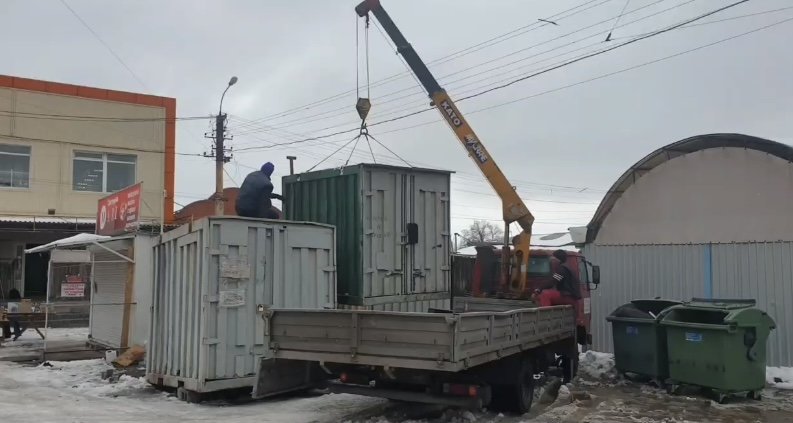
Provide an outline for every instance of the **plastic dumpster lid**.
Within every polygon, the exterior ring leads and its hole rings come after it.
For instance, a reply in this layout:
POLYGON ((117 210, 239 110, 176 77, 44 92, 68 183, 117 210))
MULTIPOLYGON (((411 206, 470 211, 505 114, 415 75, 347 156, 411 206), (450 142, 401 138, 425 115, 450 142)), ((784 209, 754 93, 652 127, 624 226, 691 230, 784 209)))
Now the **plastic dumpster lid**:
POLYGON ((756 306, 756 300, 752 299, 715 299, 693 298, 689 301, 683 302, 684 306, 691 307, 728 310, 733 310, 752 307, 756 306))
POLYGON ((654 299, 641 299, 633 300, 630 302, 639 308, 639 309, 647 311, 651 311, 656 315, 665 309, 672 306, 679 305, 682 303, 681 301, 665 299, 656 298, 654 299))

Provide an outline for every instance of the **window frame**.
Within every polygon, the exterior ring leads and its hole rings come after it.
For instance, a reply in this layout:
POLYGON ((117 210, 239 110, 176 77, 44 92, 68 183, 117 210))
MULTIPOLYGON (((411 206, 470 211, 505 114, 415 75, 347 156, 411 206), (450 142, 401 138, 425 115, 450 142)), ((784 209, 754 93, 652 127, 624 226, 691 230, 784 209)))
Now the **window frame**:
POLYGON ((0 143, 0 155, 20 157, 27 157, 28 162, 27 165, 28 170, 27 175, 27 185, 23 187, 21 186, 13 186, 13 173, 11 177, 12 186, 6 186, 0 185, 0 189, 9 190, 30 190, 32 180, 31 176, 32 158, 32 146, 28 145, 0 143), (22 148, 27 149, 28 153, 19 153, 2 151, 3 147, 22 148))
POLYGON ((109 163, 129 165, 133 165, 133 175, 132 182, 128 186, 134 185, 137 181, 138 156, 134 154, 107 152, 90 151, 82 150, 74 150, 72 157, 72 181, 71 188, 73 192, 80 193, 92 193, 109 194, 113 192, 108 191, 108 177, 109 163), (76 183, 74 175, 74 163, 79 160, 89 162, 97 162, 102 164, 102 184, 101 191, 80 190, 75 189, 76 183), (111 159, 110 156, 124 156, 132 159, 128 161, 115 159, 111 159), (101 154, 101 158, 89 156, 96 156, 101 154), (80 157, 81 154, 89 157, 80 157))

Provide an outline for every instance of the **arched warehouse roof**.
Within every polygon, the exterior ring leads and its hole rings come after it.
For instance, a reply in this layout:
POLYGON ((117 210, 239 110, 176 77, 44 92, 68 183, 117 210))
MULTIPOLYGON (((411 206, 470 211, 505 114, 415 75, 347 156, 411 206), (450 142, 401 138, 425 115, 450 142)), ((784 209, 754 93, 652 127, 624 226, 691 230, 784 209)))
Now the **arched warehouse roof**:
MULTIPOLYGON (((617 203, 632 186, 636 185, 639 180, 655 169, 676 158, 705 150, 721 148, 736 148, 765 153, 788 162, 793 162, 793 147, 777 142, 761 138, 740 134, 731 134, 725 133, 701 135, 684 139, 655 150, 632 166, 618 178, 603 199, 591 221, 587 226, 587 232, 586 239, 588 243, 595 241, 606 219, 612 212, 617 203)), ((792 193, 780 192, 777 195, 790 197, 792 193)), ((763 204, 756 204, 756 207, 763 207, 763 204)), ((764 189, 762 184, 756 189, 764 189)), ((736 198, 736 202, 740 202, 740 198, 736 198)), ((685 207, 686 203, 679 206, 685 207)))

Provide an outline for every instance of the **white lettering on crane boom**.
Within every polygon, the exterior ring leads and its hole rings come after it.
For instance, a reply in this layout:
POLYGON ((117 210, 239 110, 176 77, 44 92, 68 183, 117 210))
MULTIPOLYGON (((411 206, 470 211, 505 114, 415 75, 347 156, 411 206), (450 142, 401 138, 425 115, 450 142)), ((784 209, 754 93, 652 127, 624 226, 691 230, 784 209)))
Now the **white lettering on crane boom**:
POLYGON ((448 118, 448 119, 453 126, 458 127, 462 125, 462 121, 452 106, 448 101, 442 101, 441 105, 448 118))
POLYGON ((465 144, 470 153, 477 157, 480 163, 484 163, 488 161, 489 158, 477 138, 473 134, 469 134, 465 136, 465 144))

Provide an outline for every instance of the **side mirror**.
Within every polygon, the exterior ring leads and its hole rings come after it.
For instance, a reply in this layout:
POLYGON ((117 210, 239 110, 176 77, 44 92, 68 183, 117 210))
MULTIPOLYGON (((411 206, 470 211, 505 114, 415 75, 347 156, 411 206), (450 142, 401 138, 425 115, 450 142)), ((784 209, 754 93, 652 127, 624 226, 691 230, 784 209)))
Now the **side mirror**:
POLYGON ((600 268, 598 265, 594 265, 593 267, 592 265, 592 283, 596 285, 600 285, 600 268))

